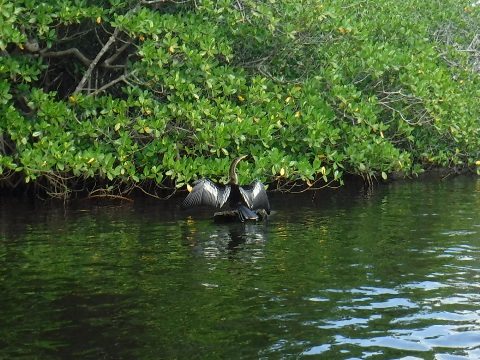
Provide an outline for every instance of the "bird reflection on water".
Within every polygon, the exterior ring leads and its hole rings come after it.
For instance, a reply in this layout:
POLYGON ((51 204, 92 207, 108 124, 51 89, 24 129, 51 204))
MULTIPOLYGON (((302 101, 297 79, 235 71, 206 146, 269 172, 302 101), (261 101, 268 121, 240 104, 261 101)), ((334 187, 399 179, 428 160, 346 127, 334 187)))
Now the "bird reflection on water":
POLYGON ((201 229, 201 225, 190 219, 187 223, 186 245, 192 248, 196 254, 209 258, 228 258, 236 255, 240 252, 247 252, 247 256, 252 259, 264 258, 263 254, 266 241, 266 226, 255 223, 248 223, 242 224, 236 223, 216 225, 214 228, 201 229))

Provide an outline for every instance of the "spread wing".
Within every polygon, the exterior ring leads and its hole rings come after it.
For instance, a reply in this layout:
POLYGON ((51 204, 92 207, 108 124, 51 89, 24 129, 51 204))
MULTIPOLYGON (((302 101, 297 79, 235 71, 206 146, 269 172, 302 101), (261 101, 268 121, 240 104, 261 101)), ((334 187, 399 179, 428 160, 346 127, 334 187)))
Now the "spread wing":
POLYGON ((212 181, 207 178, 202 178, 197 180, 193 183, 193 187, 191 192, 187 196, 182 203, 180 209, 184 210, 190 207, 200 205, 207 205, 217 207, 222 207, 228 199, 231 190, 230 186, 220 186, 216 184, 212 181))
POLYGON ((265 188, 263 184, 259 180, 255 180, 246 186, 240 186, 239 189, 242 196, 249 208, 254 210, 257 209, 264 209, 270 215, 270 206, 265 188))

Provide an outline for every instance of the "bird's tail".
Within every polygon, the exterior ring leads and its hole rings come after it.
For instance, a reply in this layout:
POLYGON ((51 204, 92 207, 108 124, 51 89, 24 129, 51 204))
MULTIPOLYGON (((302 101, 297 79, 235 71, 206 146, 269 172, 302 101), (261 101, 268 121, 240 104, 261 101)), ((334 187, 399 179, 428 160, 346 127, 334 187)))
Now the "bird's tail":
POLYGON ((258 219, 258 215, 253 211, 247 207, 243 205, 239 205, 238 207, 238 211, 240 219, 242 222, 246 220, 256 220, 258 219))

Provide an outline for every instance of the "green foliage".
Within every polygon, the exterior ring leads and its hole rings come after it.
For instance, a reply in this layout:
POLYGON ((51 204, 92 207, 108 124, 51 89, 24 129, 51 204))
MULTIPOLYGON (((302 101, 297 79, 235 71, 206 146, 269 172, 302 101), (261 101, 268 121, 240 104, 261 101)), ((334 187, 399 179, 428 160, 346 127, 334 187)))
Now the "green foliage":
POLYGON ((201 175, 223 181, 231 158, 241 154, 251 154, 249 165, 240 165, 240 180, 256 179, 286 187, 298 181, 314 187, 342 181, 345 174, 387 179, 391 173, 415 174, 430 166, 447 166, 456 169, 477 169, 480 159, 479 121, 480 97, 478 58, 479 8, 451 0, 445 3, 408 1, 400 3, 387 0, 360 3, 303 1, 200 1, 185 3, 162 1, 135 2, 109 1, 0 1, 0 117, 2 124, 0 142, 0 175, 8 187, 31 182, 42 185, 52 196, 69 196, 71 191, 104 187, 111 189, 147 188, 152 183, 164 188, 179 188, 201 175))

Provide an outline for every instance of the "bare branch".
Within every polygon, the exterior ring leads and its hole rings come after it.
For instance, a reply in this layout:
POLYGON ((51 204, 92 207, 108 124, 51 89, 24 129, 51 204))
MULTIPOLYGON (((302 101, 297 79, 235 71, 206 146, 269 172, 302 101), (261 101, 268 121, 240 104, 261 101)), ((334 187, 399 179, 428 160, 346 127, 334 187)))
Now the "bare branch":
POLYGON ((107 52, 111 45, 115 42, 120 29, 121 28, 117 27, 112 34, 107 42, 103 47, 89 66, 89 67, 81 80, 77 86, 73 94, 77 94, 77 93, 81 92, 85 84, 91 76, 91 74, 103 55, 107 52))
POLYGON ((104 85, 95 91, 87 95, 87 97, 95 96, 103 91, 119 82, 126 82, 126 80, 128 77, 133 75, 136 71, 137 70, 133 70, 133 71, 127 74, 123 74, 123 75, 119 77, 104 85))
POLYGON ((117 59, 117 57, 121 55, 132 43, 132 41, 126 41, 121 47, 117 49, 115 53, 104 61, 105 65, 108 67, 114 66, 110 64, 117 59))
POLYGON ((82 53, 76 48, 70 48, 70 49, 59 51, 49 52, 43 53, 41 52, 42 57, 59 57, 71 55, 75 56, 78 59, 86 66, 90 66, 92 62, 93 61, 89 59, 82 53))

